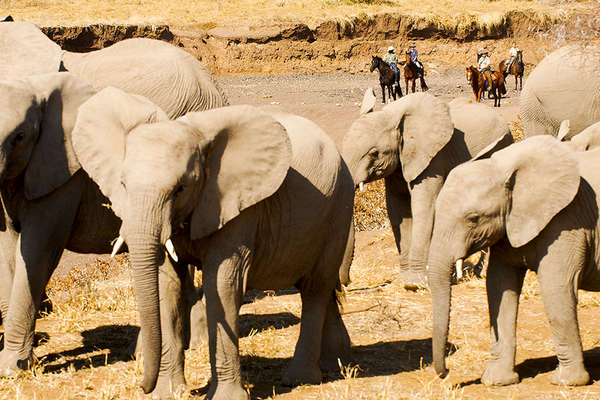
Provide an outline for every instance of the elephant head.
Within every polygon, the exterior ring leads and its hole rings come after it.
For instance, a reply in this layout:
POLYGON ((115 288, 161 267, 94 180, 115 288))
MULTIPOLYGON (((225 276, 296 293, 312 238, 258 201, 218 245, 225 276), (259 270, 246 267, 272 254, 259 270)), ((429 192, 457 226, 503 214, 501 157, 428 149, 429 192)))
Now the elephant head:
POLYGON ((161 340, 158 289, 158 267, 165 259, 165 246, 169 247, 169 239, 176 230, 194 240, 208 237, 234 218, 245 209, 272 195, 279 188, 288 172, 291 160, 291 144, 284 127, 268 115, 255 108, 247 106, 235 106, 188 114, 176 120, 169 121, 161 110, 144 98, 128 94, 114 88, 105 88, 81 107, 74 132, 74 148, 83 168, 111 201, 114 210, 124 220, 121 232, 129 247, 143 337, 144 371, 143 389, 148 394, 155 386, 161 358, 161 340))
POLYGON ((430 248, 428 277, 433 303, 433 357, 435 370, 441 376, 446 376, 445 351, 448 335, 450 304, 450 284, 452 267, 456 261, 496 243, 505 237, 513 248, 517 248, 528 244, 544 229, 554 216, 571 203, 579 189, 580 179, 577 162, 569 148, 561 144, 554 137, 538 136, 512 145, 493 154, 490 158, 482 159, 476 156, 473 160, 460 165, 451 171, 436 201, 434 229, 430 248))
POLYGON ((46 36, 36 25, 28 22, 4 22, 0 24, 0 53, 2 56, 0 59, 0 79, 17 79, 23 77, 40 74, 60 71, 62 51, 60 47, 46 36))
POLYGON ((451 139, 454 129, 447 104, 429 94, 413 93, 389 104, 380 111, 361 110, 362 115, 353 124, 344 138, 342 155, 349 167, 356 185, 383 178, 391 174, 400 166, 406 182, 411 182, 424 171, 435 156, 451 139))
POLYGON ((25 197, 30 200, 38 198, 49 193, 65 183, 80 167, 71 145, 71 133, 74 126, 78 108, 84 101, 94 94, 94 90, 80 80, 68 73, 50 73, 31 77, 20 80, 0 81, 0 126, 0 180, 12 179, 24 174, 25 197))

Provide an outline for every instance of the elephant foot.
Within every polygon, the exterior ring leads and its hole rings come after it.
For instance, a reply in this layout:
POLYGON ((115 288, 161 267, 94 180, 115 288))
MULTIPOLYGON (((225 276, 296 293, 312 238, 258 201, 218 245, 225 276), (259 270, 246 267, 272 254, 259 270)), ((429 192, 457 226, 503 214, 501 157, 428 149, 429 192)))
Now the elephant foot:
POLYGON ((26 357, 22 357, 19 352, 10 351, 6 349, 0 351, 0 377, 7 377, 11 378, 14 377, 21 371, 30 369, 33 362, 33 356, 26 357))
POLYGON ((422 290, 428 288, 426 273, 413 272, 411 271, 407 271, 403 273, 402 279, 404 283, 403 286, 405 290, 414 291, 422 290))
POLYGON ((312 366, 300 365, 299 363, 295 363, 293 359, 291 364, 288 368, 285 373, 282 380, 283 385, 292 387, 304 384, 320 384, 322 379, 322 374, 320 368, 316 365, 312 366))
POLYGON ((481 378, 482 383, 487 386, 504 386, 519 383, 519 377, 517 373, 512 369, 502 368, 498 366, 492 366, 488 364, 481 378))
POLYGON ((151 398, 155 400, 170 400, 176 398, 180 398, 184 397, 183 395, 187 390, 186 384, 183 376, 178 376, 172 377, 159 375, 156 385, 155 389, 150 393, 151 398))
POLYGON ((559 364, 558 368, 555 370, 551 379, 551 383, 555 385, 572 386, 580 386, 585 385, 589 383, 590 377, 588 373, 582 363, 577 363, 570 366, 564 366, 559 364))
POLYGON ((207 400, 250 400, 250 396, 243 388, 239 382, 221 382, 217 385, 212 383, 208 393, 206 397, 207 400))

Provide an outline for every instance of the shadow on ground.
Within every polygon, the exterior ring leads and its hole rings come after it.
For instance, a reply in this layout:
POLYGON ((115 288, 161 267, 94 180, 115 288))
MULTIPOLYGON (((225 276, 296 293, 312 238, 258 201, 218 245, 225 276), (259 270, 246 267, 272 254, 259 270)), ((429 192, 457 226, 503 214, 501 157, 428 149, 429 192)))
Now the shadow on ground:
MULTIPOLYGON (((385 376, 417 370, 423 366, 431 363, 431 355, 432 351, 431 338, 389 342, 380 342, 367 345, 353 347, 351 365, 359 365, 358 377, 365 377, 385 376)), ((289 393, 294 388, 285 386, 281 382, 284 373, 291 360, 290 358, 268 358, 247 356, 242 358, 242 366, 243 380, 253 385, 251 392, 253 398, 265 398, 277 394, 289 393)), ((343 379, 339 371, 323 373, 323 382, 331 382, 343 379)), ((208 392, 208 384, 206 386, 192 390, 192 395, 202 395, 208 392)), ((451 344, 449 348, 455 348, 451 344)))
POLYGON ((130 325, 106 325, 82 332, 83 342, 81 347, 56 353, 51 353, 43 358, 44 372, 49 373, 65 370, 70 367, 76 370, 93 367, 98 367, 122 361, 130 361, 133 357, 132 353, 139 331, 139 327, 130 325), (109 350, 101 354, 85 357, 86 354, 98 352, 100 350, 109 350))
MULTIPOLYGON (((520 380, 530 378, 534 378, 538 375, 553 371, 558 367, 558 360, 556 356, 547 356, 549 357, 544 357, 528 359, 515 366, 515 369, 519 376, 520 380)), ((600 347, 584 351, 584 364, 590 375, 591 381, 595 381, 600 380, 600 347)), ((481 383, 481 379, 477 379, 461 383, 457 386, 464 387, 481 383)))

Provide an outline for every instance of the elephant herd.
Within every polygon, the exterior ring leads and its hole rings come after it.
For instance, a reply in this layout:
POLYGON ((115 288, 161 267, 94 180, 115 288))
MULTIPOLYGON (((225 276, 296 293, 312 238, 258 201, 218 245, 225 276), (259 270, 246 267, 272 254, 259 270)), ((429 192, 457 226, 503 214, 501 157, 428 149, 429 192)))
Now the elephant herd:
MULTIPOLYGON (((525 85, 522 106, 526 136, 552 134, 515 143, 506 124, 492 108, 460 99, 447 103, 429 94, 413 93, 375 112, 373 91, 366 92, 361 113, 344 138, 341 153, 331 138, 314 123, 302 117, 248 106, 230 106, 213 78, 197 60, 172 45, 148 39, 128 39, 104 49, 80 55, 63 51, 31 23, 1 22, 0 29, 0 189, 2 211, 0 221, 0 308, 4 326, 4 346, 0 354, 0 376, 8 377, 31 366, 36 313, 50 277, 65 249, 85 253, 129 252, 141 328, 144 392, 165 399, 184 386, 184 352, 193 336, 207 332, 212 377, 207 399, 248 399, 241 382, 238 315, 246 290, 298 288, 302 302, 301 328, 293 358, 283 378, 284 384, 320 383, 323 370, 334 368, 351 356, 350 339, 338 307, 340 286, 348 284, 354 248, 353 205, 355 188, 385 178, 388 213, 401 260, 401 277, 407 289, 430 288, 433 300, 433 347, 435 372, 446 375, 444 358, 449 324, 451 271, 456 262, 474 252, 491 247, 487 279, 493 354, 481 381, 497 386, 518 381, 514 368, 516 312, 525 269, 537 270, 559 360, 553 383, 575 385, 587 383, 576 317, 577 289, 600 290, 598 238, 600 128, 596 125, 577 133, 600 119, 600 73, 577 72, 589 80, 575 102, 567 100, 566 78, 551 85, 536 85, 536 70, 525 85), (203 270, 202 296, 193 285, 194 267, 203 270)), ((586 53, 598 68, 600 51, 592 47, 586 53)), ((574 67, 560 65, 566 77, 574 67)))

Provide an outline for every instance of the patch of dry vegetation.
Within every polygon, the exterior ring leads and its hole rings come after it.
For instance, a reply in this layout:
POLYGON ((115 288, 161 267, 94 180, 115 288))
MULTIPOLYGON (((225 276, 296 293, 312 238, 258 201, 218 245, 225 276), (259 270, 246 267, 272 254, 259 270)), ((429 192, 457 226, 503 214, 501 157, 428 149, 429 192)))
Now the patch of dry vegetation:
POLYGON ((242 23, 302 22, 313 25, 326 19, 342 18, 363 13, 372 14, 383 12, 391 12, 423 17, 431 16, 433 22, 458 26, 476 23, 491 29, 503 19, 507 10, 528 10, 541 19, 556 18, 565 13, 571 12, 588 11, 598 4, 594 1, 546 1, 542 2, 523 0, 467 0, 459 2, 448 0, 248 0, 197 0, 192 2, 181 0, 106 0, 99 2, 83 0, 1 0, 0 5, 0 14, 10 13, 19 20, 27 19, 42 25, 75 25, 95 23, 156 24, 164 23, 177 25, 204 24, 234 25, 242 23))
POLYGON ((359 231, 378 229, 389 226, 389 221, 387 213, 385 198, 385 184, 383 179, 365 185, 364 193, 357 190, 355 197, 354 208, 354 219, 355 229, 359 231))

